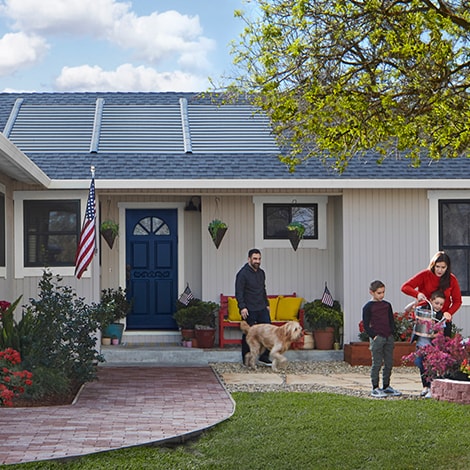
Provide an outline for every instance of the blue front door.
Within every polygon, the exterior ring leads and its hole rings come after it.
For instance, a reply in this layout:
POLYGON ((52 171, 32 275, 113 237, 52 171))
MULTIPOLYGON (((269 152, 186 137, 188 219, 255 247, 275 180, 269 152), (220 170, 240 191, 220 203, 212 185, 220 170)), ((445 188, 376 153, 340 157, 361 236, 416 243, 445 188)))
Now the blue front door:
POLYGON ((177 294, 178 284, 177 261, 177 209, 127 209, 126 214, 126 247, 127 293, 133 304, 131 312, 127 318, 127 329, 177 329, 173 316, 177 294))

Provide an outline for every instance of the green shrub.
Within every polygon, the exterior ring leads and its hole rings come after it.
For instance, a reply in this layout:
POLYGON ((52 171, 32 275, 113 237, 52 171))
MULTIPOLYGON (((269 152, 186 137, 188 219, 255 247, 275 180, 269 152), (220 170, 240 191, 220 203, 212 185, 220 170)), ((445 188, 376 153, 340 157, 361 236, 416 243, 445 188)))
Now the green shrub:
POLYGON ((44 393, 55 393, 59 389, 67 388, 76 383, 82 383, 96 379, 96 364, 103 359, 96 349, 96 343, 97 339, 94 333, 100 326, 97 319, 99 304, 88 305, 72 291, 72 287, 60 285, 62 279, 58 276, 54 277, 50 272, 44 271, 42 278, 39 283, 39 299, 30 299, 30 305, 26 305, 23 317, 18 326, 21 339, 21 351, 24 367, 33 372, 36 379, 33 394, 44 393))

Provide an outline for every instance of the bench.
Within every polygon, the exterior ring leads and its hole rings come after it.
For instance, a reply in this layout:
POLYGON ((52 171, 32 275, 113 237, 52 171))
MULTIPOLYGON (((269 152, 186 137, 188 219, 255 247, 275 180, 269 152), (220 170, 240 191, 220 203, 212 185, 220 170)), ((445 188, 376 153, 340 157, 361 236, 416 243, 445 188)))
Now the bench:
MULTIPOLYGON (((281 326, 290 320, 299 321, 300 325, 304 328, 304 311, 300 308, 303 300, 294 293, 285 295, 268 295, 268 299, 270 303, 271 325, 281 326)), ((220 304, 218 321, 219 335, 219 344, 222 349, 227 344, 241 344, 241 338, 225 338, 225 328, 233 328, 240 329, 241 316, 240 315, 237 302, 234 296, 220 294, 220 304)))

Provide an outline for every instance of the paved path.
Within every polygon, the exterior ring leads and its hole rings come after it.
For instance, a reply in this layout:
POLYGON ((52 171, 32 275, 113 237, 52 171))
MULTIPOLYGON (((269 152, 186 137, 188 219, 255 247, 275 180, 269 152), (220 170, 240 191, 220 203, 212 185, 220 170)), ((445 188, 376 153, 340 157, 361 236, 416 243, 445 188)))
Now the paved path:
POLYGON ((77 456, 171 439, 177 437, 188 437, 227 419, 234 413, 235 405, 230 396, 210 367, 105 367, 99 368, 99 380, 85 385, 75 404, 68 406, 32 408, 0 408, 0 464, 10 464, 77 456))

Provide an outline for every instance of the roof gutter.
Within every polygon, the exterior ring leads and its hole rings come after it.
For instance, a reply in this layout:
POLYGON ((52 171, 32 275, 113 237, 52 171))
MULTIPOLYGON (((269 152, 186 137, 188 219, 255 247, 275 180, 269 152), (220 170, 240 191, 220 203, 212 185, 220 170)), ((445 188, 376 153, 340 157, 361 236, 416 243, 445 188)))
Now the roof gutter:
MULTIPOLYGON (((430 189, 470 189, 470 179, 418 179, 406 180, 402 179, 392 180, 359 179, 355 180, 339 179, 249 179, 200 179, 196 180, 180 179, 148 180, 144 179, 126 180, 102 179, 96 178, 95 183, 96 189, 110 189, 114 190, 118 188, 123 190, 140 189, 166 189, 170 190, 185 189, 232 189, 236 190, 265 189, 290 189, 294 190, 309 189, 430 189)), ((83 189, 89 186, 89 178, 80 180, 52 180, 49 189, 83 189)))

